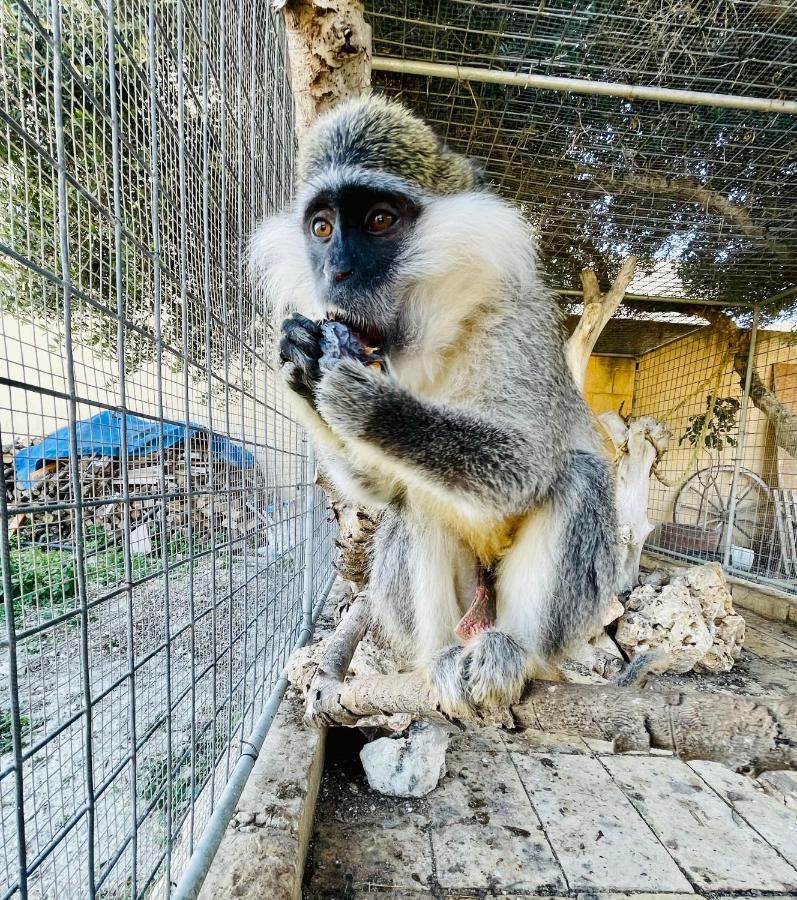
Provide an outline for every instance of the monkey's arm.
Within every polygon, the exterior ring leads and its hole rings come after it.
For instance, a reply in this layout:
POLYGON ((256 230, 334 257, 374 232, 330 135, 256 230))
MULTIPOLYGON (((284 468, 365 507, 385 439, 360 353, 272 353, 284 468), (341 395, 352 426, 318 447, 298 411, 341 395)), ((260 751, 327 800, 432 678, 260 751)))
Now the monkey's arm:
POLYGON ((506 513, 519 511, 540 500, 547 494, 557 474, 557 453, 544 436, 524 431, 508 422, 503 423, 497 410, 489 416, 443 406, 416 398, 400 387, 392 378, 368 369, 357 363, 344 362, 323 377, 316 391, 316 404, 321 417, 344 442, 364 448, 380 457, 378 465, 387 465, 403 482, 414 475, 444 490, 466 495, 506 513))

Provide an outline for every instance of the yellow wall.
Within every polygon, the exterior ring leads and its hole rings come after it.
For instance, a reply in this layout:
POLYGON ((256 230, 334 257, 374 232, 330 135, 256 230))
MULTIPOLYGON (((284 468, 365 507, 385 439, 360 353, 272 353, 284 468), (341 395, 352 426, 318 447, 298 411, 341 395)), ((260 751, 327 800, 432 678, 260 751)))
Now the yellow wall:
POLYGON ((630 413, 631 409, 634 385, 635 361, 629 358, 602 356, 590 356, 586 374, 584 392, 588 404, 595 415, 608 411, 618 412, 622 403, 624 415, 630 413))

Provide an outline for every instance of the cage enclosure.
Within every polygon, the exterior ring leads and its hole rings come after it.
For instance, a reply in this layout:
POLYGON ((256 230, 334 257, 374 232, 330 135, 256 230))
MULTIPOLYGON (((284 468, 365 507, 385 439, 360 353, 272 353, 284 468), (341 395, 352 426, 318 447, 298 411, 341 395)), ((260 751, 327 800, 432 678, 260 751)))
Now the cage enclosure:
MULTIPOLYGON (((256 222, 290 204, 297 130, 283 6, 263 0, 57 0, 0 5, 0 432, 4 478, 0 496, 0 898, 194 896, 287 686, 283 667, 294 649, 307 641, 333 582, 337 522, 316 480, 312 449, 290 411, 273 363, 270 311, 247 277, 247 242, 256 222)), ((572 332, 583 309, 582 269, 605 291, 630 256, 637 265, 620 307, 602 331, 587 366, 583 391, 594 414, 660 423, 667 438, 656 450, 647 489, 646 561, 718 562, 729 576, 769 592, 797 622, 797 430, 797 14, 787 2, 596 4, 390 0, 365 6, 372 33, 373 88, 402 101, 426 119, 451 148, 478 160, 487 184, 521 208, 538 243, 540 267, 561 301, 563 330, 572 332)), ((797 884, 797 853, 762 829, 727 841, 766 841, 771 879, 710 877, 707 890, 743 891, 797 884)), ((778 679, 756 681, 761 692, 796 693, 793 634, 772 637, 759 622, 761 659, 779 648, 778 679)), ((693 890, 700 880, 675 849, 661 882, 635 881, 629 889, 693 890)), ((552 853, 548 880, 519 888, 565 893, 604 884, 575 877, 552 853)), ((544 762, 510 765, 507 743, 496 765, 527 792, 544 762)), ((630 812, 633 783, 595 757, 582 764, 599 782, 611 770, 630 812)), ((436 889, 482 889, 436 870, 436 889)), ((606 436, 606 452, 616 463, 624 449, 606 436)), ((433 815, 411 840, 436 828, 433 815)))

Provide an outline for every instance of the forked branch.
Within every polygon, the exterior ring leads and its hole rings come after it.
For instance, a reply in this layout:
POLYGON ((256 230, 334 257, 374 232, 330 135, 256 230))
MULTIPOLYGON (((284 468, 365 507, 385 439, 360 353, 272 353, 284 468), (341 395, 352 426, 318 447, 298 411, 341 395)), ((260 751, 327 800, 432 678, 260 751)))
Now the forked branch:
POLYGON ((569 368, 580 391, 583 391, 587 366, 590 355, 607 322, 618 308, 633 277, 637 260, 634 256, 627 258, 607 293, 601 293, 596 275, 592 270, 586 269, 581 272, 581 279, 583 291, 583 310, 579 321, 566 346, 566 356, 569 368))

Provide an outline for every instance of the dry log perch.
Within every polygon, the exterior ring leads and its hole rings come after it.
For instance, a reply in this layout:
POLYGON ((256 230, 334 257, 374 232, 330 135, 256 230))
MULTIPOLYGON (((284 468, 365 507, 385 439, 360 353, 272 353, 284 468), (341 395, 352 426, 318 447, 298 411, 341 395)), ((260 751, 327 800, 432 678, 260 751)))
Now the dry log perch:
MULTIPOLYGON (((612 741, 616 752, 657 748, 670 750, 683 759, 703 759, 721 762, 734 770, 756 774, 765 770, 797 769, 797 696, 764 698, 664 689, 658 686, 643 689, 536 681, 529 684, 523 697, 510 711, 515 728, 555 732, 612 741)), ((442 715, 430 687, 420 675, 410 674, 345 678, 346 669, 367 626, 367 607, 361 595, 353 603, 328 643, 320 665, 308 691, 306 720, 314 724, 356 726, 361 719, 378 715, 410 714, 417 719, 440 720, 442 715)))

